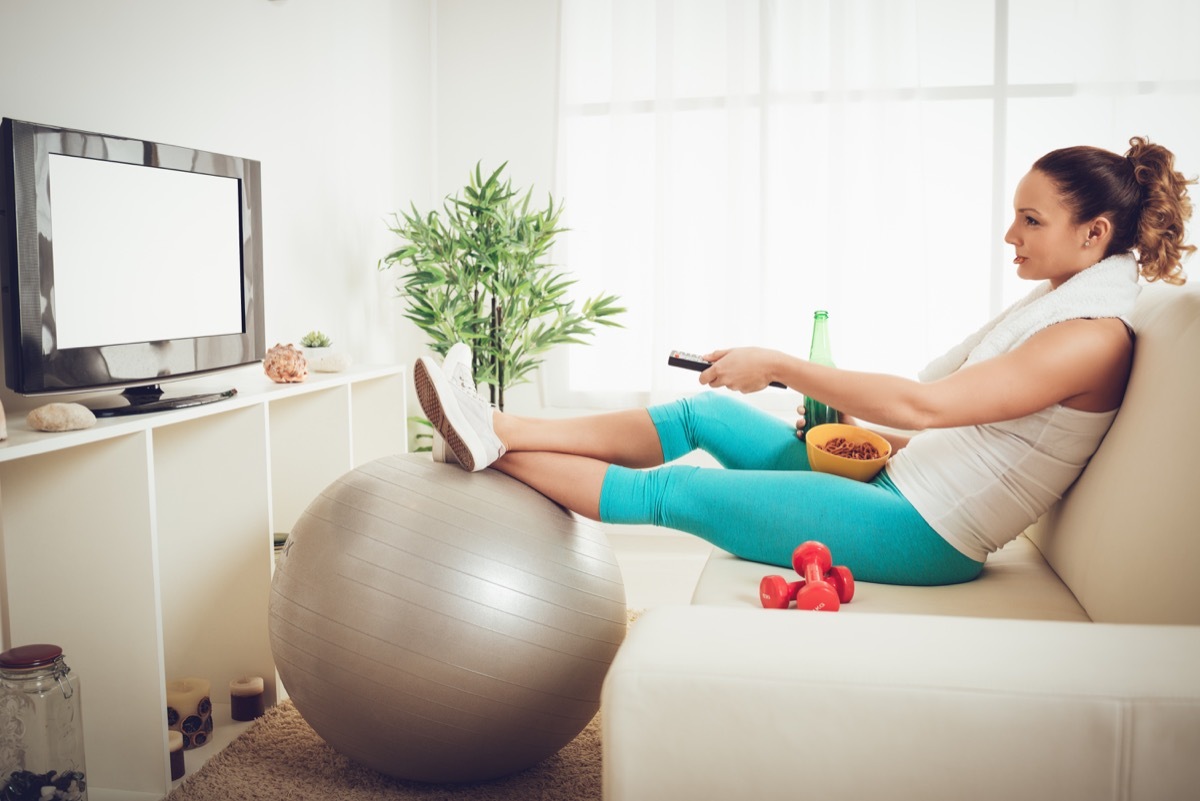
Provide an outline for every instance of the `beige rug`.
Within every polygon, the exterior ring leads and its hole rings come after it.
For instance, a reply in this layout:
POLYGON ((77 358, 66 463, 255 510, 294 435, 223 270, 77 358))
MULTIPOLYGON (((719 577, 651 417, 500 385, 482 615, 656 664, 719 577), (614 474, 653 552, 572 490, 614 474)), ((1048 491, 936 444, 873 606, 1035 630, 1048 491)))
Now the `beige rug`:
MULTIPOLYGON (((488 782, 451 785, 429 785, 390 778, 354 762, 334 750, 306 723, 290 700, 268 710, 266 714, 166 797, 164 801, 284 801, 441 801, 445 799, 483 801, 598 801, 602 798, 600 721, 598 715, 576 738, 556 754, 519 773, 488 782)), ((629 621, 632 625, 641 612, 630 610, 629 621)))
POLYGON ((289 700, 273 708, 166 797, 166 801, 319 801, 344 798, 353 801, 440 801, 444 799, 470 799, 474 801, 583 801, 601 798, 601 749, 598 717, 557 754, 521 772, 489 782, 454 785, 428 785, 389 778, 352 761, 330 748, 307 724, 289 700))

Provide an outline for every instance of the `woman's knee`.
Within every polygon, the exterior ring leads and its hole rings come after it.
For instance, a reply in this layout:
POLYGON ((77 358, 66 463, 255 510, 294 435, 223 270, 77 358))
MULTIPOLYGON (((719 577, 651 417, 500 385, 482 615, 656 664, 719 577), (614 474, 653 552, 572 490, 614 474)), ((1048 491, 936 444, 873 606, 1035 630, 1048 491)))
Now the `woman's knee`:
POLYGON ((707 391, 685 398, 683 403, 690 413, 696 416, 714 415, 721 417, 736 413, 748 404, 725 392, 707 391))

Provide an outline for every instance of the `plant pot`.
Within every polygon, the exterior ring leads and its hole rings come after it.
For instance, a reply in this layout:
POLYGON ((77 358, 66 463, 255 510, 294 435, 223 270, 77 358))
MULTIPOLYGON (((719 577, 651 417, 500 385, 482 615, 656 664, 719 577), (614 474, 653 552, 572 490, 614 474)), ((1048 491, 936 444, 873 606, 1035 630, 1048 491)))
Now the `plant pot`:
POLYGON ((301 349, 305 357, 309 371, 331 373, 344 371, 352 364, 350 356, 339 349, 331 347, 303 347, 301 349))

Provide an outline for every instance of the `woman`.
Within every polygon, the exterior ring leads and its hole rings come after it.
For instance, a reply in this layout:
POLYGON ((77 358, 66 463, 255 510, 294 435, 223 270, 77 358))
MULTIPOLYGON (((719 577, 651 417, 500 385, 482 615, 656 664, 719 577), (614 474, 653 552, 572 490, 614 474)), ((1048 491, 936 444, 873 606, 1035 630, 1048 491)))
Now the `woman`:
POLYGON ((922 372, 921 381, 821 366, 771 349, 735 348, 705 355, 714 364, 699 375, 702 384, 746 393, 778 381, 861 420, 894 429, 918 431, 911 439, 890 437, 895 455, 870 484, 810 471, 799 420, 795 428, 724 393, 712 392, 651 408, 569 419, 538 420, 497 412, 476 396, 460 348, 441 366, 424 357, 414 368, 418 396, 427 415, 465 469, 476 470, 491 465, 576 512, 605 522, 659 524, 695 534, 742 558, 787 567, 798 542, 817 538, 862 581, 924 585, 966 582, 978 576, 989 553, 1013 539, 1057 500, 1082 470, 1105 435, 1122 401, 1132 363, 1133 337, 1128 322, 1142 279, 1183 284, 1184 226, 1192 211, 1185 178, 1174 169, 1171 151, 1137 137, 1124 157, 1092 146, 1053 151, 1037 161, 1015 190, 1013 222, 1006 235, 1020 277, 1040 283, 1030 294, 922 372), (710 452, 725 469, 672 465, 650 471, 697 448, 710 452))

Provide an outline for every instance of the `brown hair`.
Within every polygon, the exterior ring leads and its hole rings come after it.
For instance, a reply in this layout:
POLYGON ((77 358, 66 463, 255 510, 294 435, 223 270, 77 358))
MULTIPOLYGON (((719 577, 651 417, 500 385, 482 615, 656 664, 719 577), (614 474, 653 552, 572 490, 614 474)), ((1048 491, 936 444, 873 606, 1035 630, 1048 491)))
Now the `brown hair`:
POLYGON ((1147 281, 1162 280, 1169 284, 1182 285, 1187 277, 1182 268, 1183 256, 1196 250, 1196 245, 1184 244, 1184 224, 1191 217, 1192 207, 1186 186, 1196 179, 1188 179, 1174 169, 1174 156, 1171 151, 1142 137, 1130 139, 1131 147, 1123 157, 1102 148, 1079 146, 1052 151, 1038 160, 1032 167, 1048 176, 1058 189, 1066 205, 1074 211, 1074 222, 1080 223, 1103 216, 1112 222, 1113 235, 1104 257, 1136 250, 1140 273, 1147 281))

